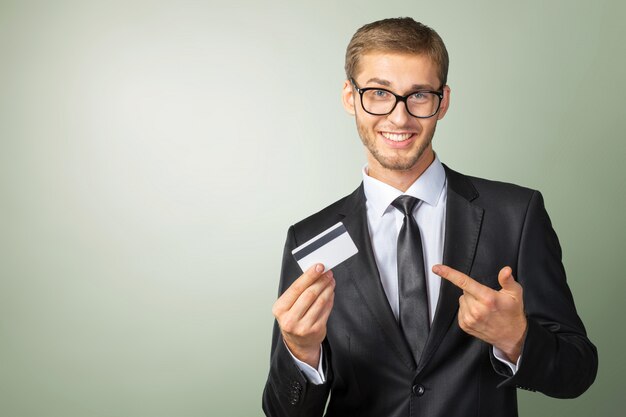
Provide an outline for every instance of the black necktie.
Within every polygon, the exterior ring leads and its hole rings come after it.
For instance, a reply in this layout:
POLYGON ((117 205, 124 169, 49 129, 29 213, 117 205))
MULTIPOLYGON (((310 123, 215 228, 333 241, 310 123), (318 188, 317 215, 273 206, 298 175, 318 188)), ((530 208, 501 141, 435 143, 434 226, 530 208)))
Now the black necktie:
POLYGON ((418 363, 429 333, 430 323, 429 319, 425 269, 422 244, 419 228, 412 214, 413 210, 419 201, 418 199, 407 195, 402 195, 392 202, 393 206, 404 214, 403 224, 398 236, 397 247, 397 257, 399 288, 399 323, 418 363))

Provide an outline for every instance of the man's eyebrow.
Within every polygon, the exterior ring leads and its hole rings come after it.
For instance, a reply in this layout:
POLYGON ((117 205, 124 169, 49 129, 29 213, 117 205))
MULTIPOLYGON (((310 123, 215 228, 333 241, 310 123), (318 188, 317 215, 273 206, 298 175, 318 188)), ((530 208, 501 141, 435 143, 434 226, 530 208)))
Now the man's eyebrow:
POLYGON ((422 90, 434 90, 434 88, 432 85, 426 84, 413 84, 411 87, 412 92, 413 91, 422 90))
MULTIPOLYGON (((374 83, 387 87, 391 87, 391 82, 387 80, 374 77, 375 78, 370 78, 365 84, 374 83)), ((415 91, 424 90, 434 90, 434 86, 427 84, 413 84, 410 90, 411 92, 415 91)))
POLYGON ((391 87, 391 83, 389 81, 382 79, 374 77, 375 78, 371 78, 365 83, 367 84, 371 83, 371 82, 379 84, 384 86, 391 87))

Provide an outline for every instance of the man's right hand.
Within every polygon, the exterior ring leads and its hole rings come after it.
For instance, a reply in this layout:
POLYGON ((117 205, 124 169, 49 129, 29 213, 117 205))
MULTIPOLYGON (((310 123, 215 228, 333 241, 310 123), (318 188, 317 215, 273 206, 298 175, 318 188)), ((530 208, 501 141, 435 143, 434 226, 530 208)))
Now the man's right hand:
POLYGON ((280 327, 283 339, 292 354, 300 360, 315 368, 319 365, 321 344, 326 336, 327 321, 333 306, 335 282, 332 271, 323 273, 324 268, 323 264, 315 264, 296 280, 292 284, 278 299, 274 304, 272 311, 280 327))

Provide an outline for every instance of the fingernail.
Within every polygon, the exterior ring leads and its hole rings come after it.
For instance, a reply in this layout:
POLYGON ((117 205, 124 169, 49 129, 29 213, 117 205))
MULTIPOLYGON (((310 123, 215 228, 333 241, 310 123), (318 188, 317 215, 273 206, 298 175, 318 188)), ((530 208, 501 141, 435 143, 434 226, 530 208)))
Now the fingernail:
POLYGON ((324 270, 324 266, 321 264, 317 264, 315 268, 316 271, 318 272, 322 272, 324 270))
POLYGON ((438 274, 440 272, 440 268, 439 265, 436 265, 432 267, 432 271, 436 274, 438 274))

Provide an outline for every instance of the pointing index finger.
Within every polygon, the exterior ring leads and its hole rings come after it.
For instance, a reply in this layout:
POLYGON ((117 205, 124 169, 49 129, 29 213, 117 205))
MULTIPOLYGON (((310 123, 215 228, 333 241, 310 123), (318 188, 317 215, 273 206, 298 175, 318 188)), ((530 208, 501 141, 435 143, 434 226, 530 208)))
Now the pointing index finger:
POLYGON ((434 273, 447 280, 462 290, 478 299, 483 299, 487 298, 492 294, 493 290, 486 286, 481 284, 465 274, 445 265, 435 265, 432 269, 434 273))

